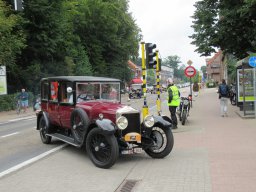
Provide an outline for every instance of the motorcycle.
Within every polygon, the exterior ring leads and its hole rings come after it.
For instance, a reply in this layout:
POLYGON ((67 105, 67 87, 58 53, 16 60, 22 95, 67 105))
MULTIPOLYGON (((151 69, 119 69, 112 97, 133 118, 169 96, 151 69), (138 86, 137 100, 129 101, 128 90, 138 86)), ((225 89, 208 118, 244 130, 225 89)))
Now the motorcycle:
POLYGON ((179 118, 183 126, 184 124, 185 126, 185 123, 189 115, 190 107, 190 101, 191 97, 181 97, 181 100, 179 108, 179 118))
POLYGON ((232 105, 236 105, 236 91, 234 86, 232 86, 230 90, 230 101, 232 105))
POLYGON ((131 90, 129 93, 129 99, 133 99, 138 98, 140 99, 142 97, 141 90, 131 90))

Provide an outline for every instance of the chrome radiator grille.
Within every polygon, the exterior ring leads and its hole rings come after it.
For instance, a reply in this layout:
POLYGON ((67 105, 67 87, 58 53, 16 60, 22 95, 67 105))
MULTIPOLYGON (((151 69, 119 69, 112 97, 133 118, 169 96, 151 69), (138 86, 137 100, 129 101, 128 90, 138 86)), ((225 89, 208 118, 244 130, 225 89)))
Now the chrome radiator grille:
POLYGON ((124 135, 128 133, 133 132, 139 133, 141 132, 140 127, 140 113, 133 113, 129 114, 122 114, 122 116, 126 117, 128 121, 128 127, 126 129, 122 131, 122 135, 124 135))

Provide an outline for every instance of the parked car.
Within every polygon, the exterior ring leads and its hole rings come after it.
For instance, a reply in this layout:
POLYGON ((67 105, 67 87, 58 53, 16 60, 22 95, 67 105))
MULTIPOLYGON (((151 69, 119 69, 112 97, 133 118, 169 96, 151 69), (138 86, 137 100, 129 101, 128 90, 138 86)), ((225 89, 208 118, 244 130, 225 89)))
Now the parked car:
POLYGON ((144 150, 147 154, 153 158, 163 158, 171 152, 174 144, 171 120, 166 116, 155 116, 147 115, 142 122, 139 110, 132 108, 121 103, 120 88, 120 80, 109 78, 82 76, 60 76, 56 77, 43 78, 41 81, 41 111, 37 113, 37 130, 39 130, 41 139, 44 144, 51 144, 52 137, 58 139, 76 147, 82 148, 84 145, 90 159, 97 167, 104 168, 108 168, 114 165, 120 154, 129 154, 140 153, 144 150))

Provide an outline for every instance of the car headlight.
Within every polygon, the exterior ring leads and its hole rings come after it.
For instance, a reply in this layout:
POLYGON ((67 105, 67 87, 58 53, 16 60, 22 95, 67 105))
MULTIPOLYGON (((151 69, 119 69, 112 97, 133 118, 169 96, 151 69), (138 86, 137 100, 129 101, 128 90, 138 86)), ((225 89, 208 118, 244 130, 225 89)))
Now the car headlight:
POLYGON ((149 128, 149 127, 153 127, 154 123, 155 123, 154 120, 153 116, 149 115, 145 117, 144 122, 143 122, 145 126, 149 128))
POLYGON ((122 116, 121 115, 118 119, 117 117, 116 123, 117 127, 122 130, 126 129, 128 125, 128 121, 126 117, 122 116))
POLYGON ((187 100, 185 100, 183 101, 184 105, 188 105, 189 103, 189 101, 187 100))

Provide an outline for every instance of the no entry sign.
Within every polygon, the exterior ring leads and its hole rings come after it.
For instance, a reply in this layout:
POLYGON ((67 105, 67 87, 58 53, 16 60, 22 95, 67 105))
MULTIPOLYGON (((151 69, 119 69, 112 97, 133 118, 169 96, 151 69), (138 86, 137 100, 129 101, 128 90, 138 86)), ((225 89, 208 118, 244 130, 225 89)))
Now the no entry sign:
POLYGON ((189 66, 185 68, 184 72, 187 77, 192 77, 196 75, 196 70, 193 66, 189 66))

